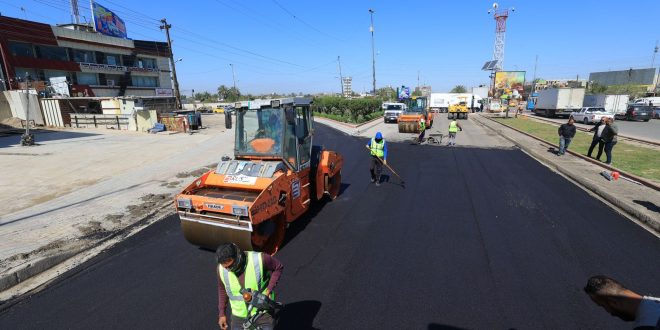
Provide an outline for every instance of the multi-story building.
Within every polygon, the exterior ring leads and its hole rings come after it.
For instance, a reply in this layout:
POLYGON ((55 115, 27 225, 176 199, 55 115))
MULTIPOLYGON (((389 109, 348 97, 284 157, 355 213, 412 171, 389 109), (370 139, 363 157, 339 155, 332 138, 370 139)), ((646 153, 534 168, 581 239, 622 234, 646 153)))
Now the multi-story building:
POLYGON ((352 77, 348 76, 349 77, 343 77, 342 81, 343 87, 343 96, 346 97, 351 97, 353 92, 352 89, 352 77))
POLYGON ((134 96, 146 98, 153 97, 173 97, 170 63, 171 50, 165 42, 135 40, 112 37, 97 33, 90 26, 71 24, 52 26, 47 24, 7 17, 0 16, 0 77, 4 89, 12 90, 20 88, 22 79, 27 73, 35 83, 31 86, 46 86, 56 84, 67 84, 72 97, 115 97, 134 96))

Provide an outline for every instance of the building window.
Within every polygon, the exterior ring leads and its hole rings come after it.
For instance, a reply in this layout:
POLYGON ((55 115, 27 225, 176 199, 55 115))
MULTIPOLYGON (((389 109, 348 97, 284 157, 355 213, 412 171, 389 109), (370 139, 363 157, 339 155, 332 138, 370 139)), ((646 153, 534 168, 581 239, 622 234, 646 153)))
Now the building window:
POLYGON ((27 43, 15 42, 9 42, 9 46, 11 54, 15 56, 34 57, 34 50, 31 44, 27 43))
POLYGON ((105 54, 105 64, 119 66, 121 65, 120 58, 120 56, 119 55, 111 54, 105 54))
POLYGON ((66 48, 62 48, 54 46, 36 46, 37 53, 39 58, 45 59, 65 61, 68 61, 68 56, 66 48))
POLYGON ((69 74, 68 73, 64 71, 50 70, 44 70, 44 80, 49 80, 50 78, 59 77, 64 77, 68 79, 69 78, 69 74))
POLYGON ((138 61, 138 66, 139 68, 156 69, 157 67, 156 60, 151 58, 139 58, 138 61))
POLYGON ((106 75, 106 85, 109 86, 119 86, 120 84, 121 75, 107 74, 106 75))
POLYGON ((137 76, 133 75, 132 78, 132 86, 137 87, 158 87, 158 78, 156 77, 144 76, 137 76))
POLYGON ((15 70, 16 76, 21 79, 25 78, 26 73, 30 76, 32 80, 40 80, 35 69, 31 69, 25 68, 16 67, 15 70))
POLYGON ((91 51, 73 49, 72 51, 72 55, 73 61, 83 63, 96 63, 94 53, 95 52, 91 51))
POLYGON ((98 85, 98 79, 97 74, 93 73, 76 72, 77 79, 77 83, 83 85, 98 85))

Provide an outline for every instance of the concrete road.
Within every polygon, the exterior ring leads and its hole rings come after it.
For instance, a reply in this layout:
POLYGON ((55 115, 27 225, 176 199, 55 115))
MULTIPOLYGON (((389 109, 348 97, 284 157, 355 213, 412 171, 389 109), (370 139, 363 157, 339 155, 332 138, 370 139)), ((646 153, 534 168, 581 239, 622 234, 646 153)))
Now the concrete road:
MULTIPOLYGON (((280 323, 282 329, 462 329, 466 328, 569 329, 618 329, 630 327, 593 304, 582 290, 588 276, 607 273, 639 292, 658 295, 660 272, 660 240, 517 149, 499 147, 497 142, 491 147, 457 147, 413 146, 406 143, 391 143, 389 163, 407 180, 404 187, 393 177, 379 188, 369 182, 364 138, 340 135, 318 124, 316 142, 345 154, 344 189, 335 201, 317 206, 288 230, 286 243, 277 255, 286 267, 278 288, 280 299, 287 304, 280 323)), ((0 313, 0 329, 27 329, 216 328, 216 284, 212 253, 190 245, 183 239, 175 216, 149 227, 69 274, 49 287, 0 313)))

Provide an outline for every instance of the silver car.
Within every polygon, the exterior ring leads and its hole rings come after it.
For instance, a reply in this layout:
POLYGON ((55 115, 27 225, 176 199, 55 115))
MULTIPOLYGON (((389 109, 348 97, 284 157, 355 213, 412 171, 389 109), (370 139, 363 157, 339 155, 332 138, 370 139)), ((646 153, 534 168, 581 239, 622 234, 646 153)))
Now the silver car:
POLYGON ((596 123, 600 121, 604 117, 614 118, 614 114, 607 112, 604 108, 600 107, 584 107, 579 110, 571 113, 571 117, 577 122, 582 122, 580 123, 587 124, 596 123))

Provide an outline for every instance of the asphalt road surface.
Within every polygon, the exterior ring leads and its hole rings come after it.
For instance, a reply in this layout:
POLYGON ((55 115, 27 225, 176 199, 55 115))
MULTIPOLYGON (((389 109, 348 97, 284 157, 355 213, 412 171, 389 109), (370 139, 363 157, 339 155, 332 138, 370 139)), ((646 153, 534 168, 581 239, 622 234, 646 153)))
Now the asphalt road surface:
MULTIPOLYGON (((367 153, 363 145, 367 139, 340 135, 325 127, 318 127, 316 142, 345 154, 344 188, 338 200, 314 207, 308 215, 290 228, 285 246, 276 255, 286 267, 277 290, 281 300, 287 304, 280 321, 280 329, 575 329, 618 329, 630 327, 593 304, 582 290, 588 276, 607 273, 640 293, 660 295, 660 240, 517 149, 417 146, 402 143, 390 145, 389 163, 407 180, 404 187, 393 177, 379 188, 369 182, 367 153)), ((71 272, 46 289, 7 308, 0 315, 0 329, 211 329, 216 328, 217 312, 215 267, 212 252, 199 249, 184 241, 174 216, 155 224, 71 272)))
MULTIPOLYGON (((653 141, 656 142, 660 142, 660 120, 656 119, 651 119, 649 122, 637 121, 615 120, 619 129, 619 134, 640 139, 653 141)), ((549 119, 558 123, 563 123, 567 122, 567 118, 549 118, 538 116, 542 119, 549 119)), ((580 127, 589 129, 594 126, 593 124, 587 125, 575 123, 580 127)), ((528 113, 532 116, 536 116, 534 114, 528 113)))

